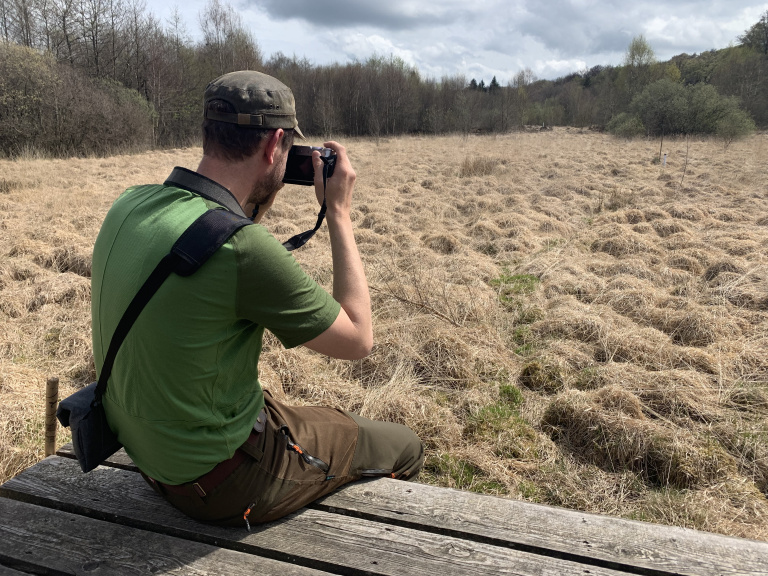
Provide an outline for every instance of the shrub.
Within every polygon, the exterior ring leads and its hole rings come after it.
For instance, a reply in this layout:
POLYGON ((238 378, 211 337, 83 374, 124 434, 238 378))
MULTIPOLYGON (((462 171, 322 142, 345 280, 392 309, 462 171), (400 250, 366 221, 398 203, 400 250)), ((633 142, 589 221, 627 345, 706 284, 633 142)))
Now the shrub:
POLYGON ((152 106, 137 92, 113 81, 89 78, 80 72, 64 64, 57 64, 52 58, 25 47, 12 44, 0 44, 0 151, 8 155, 16 155, 28 149, 54 155, 89 154, 104 154, 147 146, 152 143, 153 127, 155 116, 152 106))
MULTIPOLYGON (((722 132, 724 140, 729 143, 734 138, 749 134, 754 128, 754 124, 748 114, 739 108, 739 102, 737 98, 721 96, 714 86, 702 83, 686 86, 666 78, 648 85, 641 93, 632 100, 630 108, 651 135, 678 134, 713 134, 722 132)), ((627 125, 627 130, 631 127, 628 123, 631 117, 621 114, 612 121, 615 129, 627 125)))
POLYGON ((736 109, 731 109, 716 123, 715 132, 718 138, 723 141, 725 150, 735 140, 741 139, 746 137, 753 133, 755 129, 755 123, 744 110, 736 109))
POLYGON ((653 135, 681 133, 685 132, 685 126, 688 112, 687 107, 686 90, 683 85, 668 79, 663 79, 649 85, 637 96, 632 100, 630 108, 638 116, 649 133, 653 135))
POLYGON ((607 125, 607 130, 613 135, 629 139, 635 137, 645 135, 645 127, 638 116, 627 113, 620 113, 612 118, 607 125))
POLYGON ((17 153, 26 147, 38 145, 46 130, 50 128, 50 112, 56 110, 55 103, 58 92, 55 71, 55 63, 52 58, 40 54, 30 49, 7 43, 0 43, 0 150, 6 153, 17 153), (54 98, 53 106, 47 105, 46 98, 54 98))

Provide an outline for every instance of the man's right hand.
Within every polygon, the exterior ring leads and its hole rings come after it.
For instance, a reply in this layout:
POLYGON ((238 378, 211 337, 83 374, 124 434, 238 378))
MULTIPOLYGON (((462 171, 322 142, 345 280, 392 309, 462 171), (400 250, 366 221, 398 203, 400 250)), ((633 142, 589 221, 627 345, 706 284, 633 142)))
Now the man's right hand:
POLYGON ((345 147, 334 141, 323 142, 325 147, 333 150, 336 154, 336 162, 332 177, 328 179, 325 191, 323 189, 323 162, 318 151, 313 151, 314 183, 318 203, 321 205, 325 196, 328 215, 332 212, 349 217, 351 210, 351 204, 356 175, 347 155, 345 147))

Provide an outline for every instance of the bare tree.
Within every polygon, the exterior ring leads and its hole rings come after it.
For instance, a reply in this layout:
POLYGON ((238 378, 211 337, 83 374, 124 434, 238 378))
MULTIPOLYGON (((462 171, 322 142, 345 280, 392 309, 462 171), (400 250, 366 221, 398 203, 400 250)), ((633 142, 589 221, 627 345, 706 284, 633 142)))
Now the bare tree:
POLYGON ((357 136, 364 132, 362 122, 364 102, 362 83, 364 74, 362 64, 358 62, 354 62, 343 67, 339 66, 334 67, 333 83, 337 86, 337 93, 341 95, 338 100, 338 111, 344 133, 357 136))
POLYGON ((522 127, 525 116, 525 112, 528 102, 528 86, 535 81, 535 76, 530 68, 526 68, 517 73, 508 85, 509 91, 509 116, 511 124, 518 128, 522 127))
POLYGON ((3 41, 7 43, 11 42, 13 40, 12 36, 13 8, 12 0, 0 0, 0 31, 3 41))
POLYGON ((12 21, 15 31, 15 35, 19 43, 24 46, 31 47, 35 46, 35 27, 36 23, 34 6, 31 0, 13 0, 13 12, 12 21))
POLYGON ((126 27, 125 32, 127 37, 126 70, 123 82, 147 96, 146 67, 147 56, 145 52, 145 40, 147 25, 147 18, 145 14, 146 6, 145 0, 129 0, 126 9, 126 27))
POLYGON ((76 17, 81 28, 88 70, 89 74, 97 77, 102 75, 102 55, 105 47, 103 35, 107 26, 106 20, 107 6, 106 0, 81 0, 77 6, 76 17))
POLYGON ((122 57, 126 49, 125 37, 123 33, 125 26, 124 21, 126 17, 126 9, 122 0, 105 0, 105 9, 106 39, 105 37, 106 50, 105 59, 109 61, 104 65, 108 66, 108 74, 113 79, 118 80, 120 75, 118 68, 122 57))
POLYGON ((230 71, 242 69, 255 69, 261 66, 261 54, 257 44, 251 33, 243 25, 239 14, 228 4, 223 4, 218 0, 210 0, 199 14, 199 20, 203 35, 203 52, 208 63, 216 75, 220 75, 230 71))
POLYGON ((75 19, 75 0, 51 0, 50 5, 52 25, 50 35, 51 46, 50 48, 57 60, 62 60, 66 59, 71 65, 75 66, 76 49, 76 45, 79 40, 75 19))
POLYGON ((179 8, 175 7, 165 29, 167 56, 169 60, 169 66, 167 72, 168 88, 177 101, 186 90, 195 86, 192 76, 193 58, 190 38, 179 8))

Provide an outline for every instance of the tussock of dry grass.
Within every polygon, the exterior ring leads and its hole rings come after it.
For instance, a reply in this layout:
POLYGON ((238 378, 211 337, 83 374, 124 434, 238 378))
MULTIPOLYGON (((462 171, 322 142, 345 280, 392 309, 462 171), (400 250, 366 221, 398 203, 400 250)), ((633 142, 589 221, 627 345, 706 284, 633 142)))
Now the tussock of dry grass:
POLYGON ((648 420, 643 414, 640 399, 621 388, 604 388, 596 392, 569 391, 559 396, 549 404, 542 418, 543 428, 556 440, 567 446, 571 453, 610 472, 629 471, 636 473, 651 485, 684 489, 712 483, 718 478, 735 472, 735 464, 723 448, 714 442, 706 443, 697 440, 685 429, 673 429, 648 420))
MULTIPOLYGON (((428 449, 423 481, 569 507, 768 540, 768 225, 764 170, 768 157, 764 134, 732 146, 724 156, 717 142, 691 141, 685 185, 680 187, 686 144, 666 139, 667 168, 651 163, 658 153, 658 141, 616 141, 608 136, 558 128, 552 131, 465 139, 454 137, 345 142, 359 176, 352 219, 371 288, 376 346, 368 358, 354 363, 328 360, 301 348, 285 351, 271 335, 266 338, 259 378, 276 396, 297 403, 324 403, 409 425, 424 439, 428 449)), ((61 377, 63 396, 94 378, 90 346, 90 252, 100 224, 113 199, 128 185, 163 181, 174 164, 194 168, 200 151, 190 149, 95 160, 29 160, 0 163, 0 482, 42 457, 43 385, 48 374, 61 377)), ((287 187, 263 222, 280 239, 312 226, 317 207, 306 189, 287 187)), ((294 255, 315 279, 331 288, 331 261, 326 230, 294 255)))

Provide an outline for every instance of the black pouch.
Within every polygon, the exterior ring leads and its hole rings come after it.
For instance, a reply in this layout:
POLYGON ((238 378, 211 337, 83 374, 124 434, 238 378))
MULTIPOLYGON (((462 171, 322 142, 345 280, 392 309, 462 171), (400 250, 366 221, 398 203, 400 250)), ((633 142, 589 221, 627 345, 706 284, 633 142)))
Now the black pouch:
POLYGON ((122 447, 117 438, 108 425, 103 405, 100 399, 96 400, 96 388, 99 382, 94 382, 61 401, 57 410, 57 418, 62 425, 71 429, 73 447, 77 458, 83 472, 89 472, 122 447))

